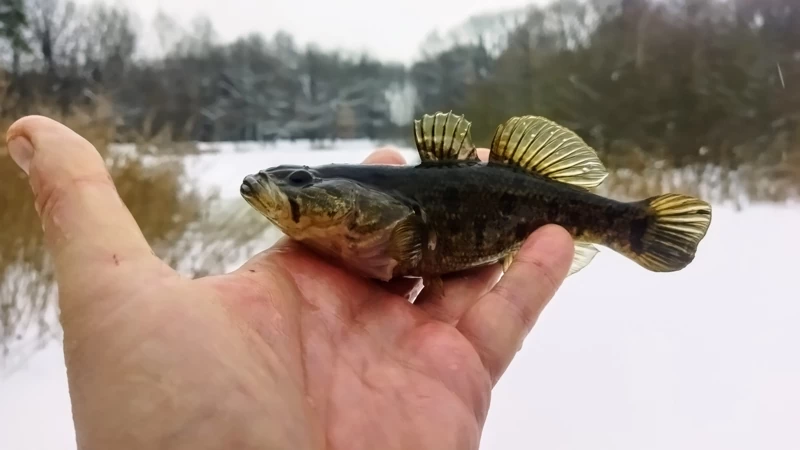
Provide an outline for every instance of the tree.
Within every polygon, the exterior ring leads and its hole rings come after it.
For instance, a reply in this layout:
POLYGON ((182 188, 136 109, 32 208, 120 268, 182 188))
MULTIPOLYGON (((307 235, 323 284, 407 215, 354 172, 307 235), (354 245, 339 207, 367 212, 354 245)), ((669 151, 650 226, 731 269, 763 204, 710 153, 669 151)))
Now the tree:
POLYGON ((23 53, 27 53, 31 51, 25 37, 25 33, 28 26, 28 21, 25 9, 24 0, 0 0, 0 38, 4 40, 10 47, 12 54, 12 73, 15 78, 19 76, 20 68, 20 59, 23 53))

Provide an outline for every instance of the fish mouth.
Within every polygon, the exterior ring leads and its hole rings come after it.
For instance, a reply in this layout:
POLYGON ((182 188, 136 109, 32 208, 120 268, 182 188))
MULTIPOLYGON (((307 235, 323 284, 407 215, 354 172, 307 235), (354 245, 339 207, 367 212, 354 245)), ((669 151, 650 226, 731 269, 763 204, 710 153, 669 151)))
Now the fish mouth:
POLYGON ((257 195, 259 183, 255 176, 251 175, 247 175, 244 179, 240 187, 240 194, 246 199, 251 199, 256 197, 257 195))
POLYGON ((244 178, 240 187, 240 195, 253 207, 269 218, 274 219, 276 214, 279 214, 286 202, 286 196, 276 184, 265 175, 259 174, 255 175, 248 175, 244 178))

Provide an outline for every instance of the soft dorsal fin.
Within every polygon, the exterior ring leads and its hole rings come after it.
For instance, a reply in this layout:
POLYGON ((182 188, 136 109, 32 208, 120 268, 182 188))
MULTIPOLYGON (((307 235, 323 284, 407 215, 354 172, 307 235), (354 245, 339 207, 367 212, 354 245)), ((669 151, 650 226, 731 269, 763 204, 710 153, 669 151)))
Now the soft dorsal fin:
POLYGON ((426 114, 414 121, 414 135, 416 146, 422 161, 467 160, 474 160, 479 161, 475 146, 472 140, 470 130, 472 124, 460 115, 455 115, 451 112, 446 113, 438 112, 432 115, 426 114))
POLYGON ((529 115, 518 117, 513 117, 497 127, 491 144, 489 162, 511 164, 551 179, 587 189, 593 189, 607 177, 608 173, 594 150, 590 147, 575 133, 568 129, 542 117, 529 115))

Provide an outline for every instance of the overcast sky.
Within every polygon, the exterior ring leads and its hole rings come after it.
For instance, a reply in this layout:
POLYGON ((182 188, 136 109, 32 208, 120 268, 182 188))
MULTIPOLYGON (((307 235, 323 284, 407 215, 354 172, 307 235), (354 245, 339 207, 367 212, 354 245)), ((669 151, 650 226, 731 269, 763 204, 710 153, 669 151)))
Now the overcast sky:
MULTIPOLYGON (((284 29, 296 37, 299 43, 314 41, 325 45, 356 50, 367 50, 380 58, 408 62, 416 57, 422 39, 435 28, 445 31, 475 14, 524 6, 531 3, 542 4, 547 0, 406 0, 398 1, 346 0, 327 1, 323 0, 168 0, 104 0, 109 3, 125 3, 135 10, 146 25, 150 24, 155 13, 160 9, 186 24, 196 15, 205 14, 212 20, 221 38, 227 40, 256 30, 270 36, 279 29, 284 29)), ((76 0, 80 3, 88 3, 93 0, 76 0)), ((155 43, 152 36, 146 42, 155 43)))

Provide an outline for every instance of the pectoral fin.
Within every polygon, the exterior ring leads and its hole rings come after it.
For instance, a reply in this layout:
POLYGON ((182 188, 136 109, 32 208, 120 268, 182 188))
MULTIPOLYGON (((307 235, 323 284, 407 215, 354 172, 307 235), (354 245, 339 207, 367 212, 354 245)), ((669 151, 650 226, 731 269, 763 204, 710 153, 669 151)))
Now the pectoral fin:
POLYGON ((414 266, 421 260, 425 235, 425 229, 423 220, 415 214, 411 214, 397 223, 392 231, 389 244, 388 251, 389 255, 394 259, 402 266, 414 266))

